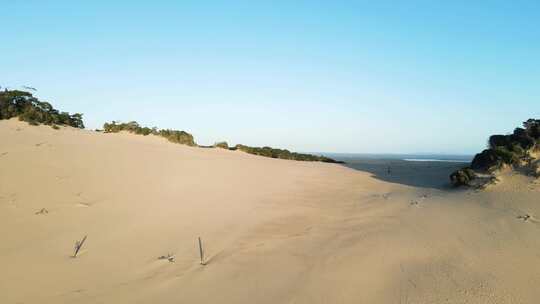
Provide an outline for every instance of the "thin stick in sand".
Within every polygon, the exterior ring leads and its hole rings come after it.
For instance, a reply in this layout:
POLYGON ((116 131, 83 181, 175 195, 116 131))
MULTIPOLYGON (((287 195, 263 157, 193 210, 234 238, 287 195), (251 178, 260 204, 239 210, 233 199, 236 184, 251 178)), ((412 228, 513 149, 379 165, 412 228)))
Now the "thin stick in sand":
POLYGON ((73 258, 76 258, 78 253, 82 247, 84 243, 87 238, 86 234, 81 241, 76 241, 75 246, 75 252, 74 250, 73 258))
POLYGON ((204 254, 202 244, 201 238, 199 236, 198 239, 199 248, 200 258, 200 264, 202 265, 206 265, 204 261, 204 254))

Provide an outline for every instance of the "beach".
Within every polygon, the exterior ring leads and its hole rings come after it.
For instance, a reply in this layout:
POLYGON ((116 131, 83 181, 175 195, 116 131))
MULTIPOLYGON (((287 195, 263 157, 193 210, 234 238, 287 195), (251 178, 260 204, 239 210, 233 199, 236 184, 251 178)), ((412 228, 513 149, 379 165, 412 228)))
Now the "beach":
POLYGON ((540 296, 540 238, 539 206, 540 182, 530 177, 509 172, 501 176, 501 182, 484 190, 450 188, 447 176, 460 164, 448 164, 425 171, 414 162, 400 164, 392 174, 344 165, 265 158, 237 151, 191 147, 172 143, 153 135, 144 136, 125 133, 110 134, 64 127, 33 126, 13 119, 0 121, 0 235, 0 303, 378 303, 537 303, 540 296), (86 240, 75 258, 74 245, 86 236, 86 240), (205 257, 201 266, 198 242, 200 236, 205 257))

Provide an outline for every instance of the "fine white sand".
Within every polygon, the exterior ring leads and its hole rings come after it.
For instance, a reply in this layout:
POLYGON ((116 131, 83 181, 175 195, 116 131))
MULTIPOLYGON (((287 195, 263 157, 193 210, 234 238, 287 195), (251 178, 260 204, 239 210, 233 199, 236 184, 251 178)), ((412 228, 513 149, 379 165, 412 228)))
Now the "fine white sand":
POLYGON ((0 303, 539 303, 540 292, 540 184, 532 179, 508 173, 499 184, 482 191, 414 187, 398 181, 387 182, 340 165, 270 159, 227 150, 195 148, 170 143, 161 138, 126 134, 105 134, 68 128, 56 130, 46 126, 31 126, 15 120, 0 121, 0 303), (198 236, 203 239, 207 265, 199 265, 198 236), (72 258, 74 242, 88 236, 77 258, 72 258), (174 254, 174 263, 157 257, 174 254))

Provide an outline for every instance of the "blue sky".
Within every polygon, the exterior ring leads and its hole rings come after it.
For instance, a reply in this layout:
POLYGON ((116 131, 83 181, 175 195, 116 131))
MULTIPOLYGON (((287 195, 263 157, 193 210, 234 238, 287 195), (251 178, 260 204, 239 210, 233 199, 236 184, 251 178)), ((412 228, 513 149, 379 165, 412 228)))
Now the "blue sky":
POLYGON ((190 131, 199 143, 208 144, 226 139, 230 144, 268 145, 302 151, 387 153, 475 153, 484 147, 489 134, 509 132, 527 118, 540 116, 540 1, 444 1, 356 1, 113 1, 0 1, 2 38, 0 46, 0 85, 15 88, 28 84, 38 89, 37 96, 50 102, 59 109, 83 113, 87 128, 97 128, 109 120, 136 121, 144 125, 190 131))

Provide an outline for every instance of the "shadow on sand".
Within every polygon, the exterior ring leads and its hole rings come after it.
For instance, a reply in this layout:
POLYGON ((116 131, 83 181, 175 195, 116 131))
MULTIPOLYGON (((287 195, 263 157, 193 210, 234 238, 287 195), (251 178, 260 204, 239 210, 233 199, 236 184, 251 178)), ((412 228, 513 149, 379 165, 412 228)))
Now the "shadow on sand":
POLYGON ((415 161, 407 161, 395 159, 355 159, 339 158, 346 162, 345 166, 358 170, 368 172, 372 174, 374 178, 387 182, 422 188, 445 189, 450 189, 449 175, 454 171, 467 165, 467 163, 451 162, 423 161, 419 162, 415 161))

